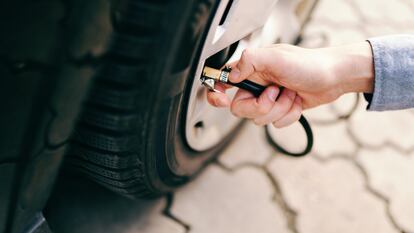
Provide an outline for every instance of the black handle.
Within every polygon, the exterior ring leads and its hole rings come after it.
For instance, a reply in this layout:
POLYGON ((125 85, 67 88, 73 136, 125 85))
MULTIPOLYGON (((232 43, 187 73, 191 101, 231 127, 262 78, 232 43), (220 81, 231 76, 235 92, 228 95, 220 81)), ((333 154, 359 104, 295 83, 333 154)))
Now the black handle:
POLYGON ((236 83, 228 82, 229 84, 237 87, 248 91, 250 92, 256 97, 260 96, 262 92, 266 89, 266 87, 256 83, 249 80, 243 80, 242 82, 236 83))
MULTIPOLYGON (((307 137, 307 145, 303 152, 296 153, 290 152, 288 151, 277 143, 270 135, 266 129, 266 132, 267 138, 276 149, 280 152, 286 155, 293 156, 297 157, 306 155, 307 154, 312 150, 313 144, 313 133, 309 123, 303 115, 302 114, 299 120, 300 123, 304 129, 307 137)), ((266 89, 266 87, 256 83, 249 80, 243 80, 242 82, 236 83, 228 82, 228 84, 232 85, 250 92, 256 97, 260 96, 262 92, 266 89)), ((284 87, 280 87, 280 91, 282 91, 284 87)))

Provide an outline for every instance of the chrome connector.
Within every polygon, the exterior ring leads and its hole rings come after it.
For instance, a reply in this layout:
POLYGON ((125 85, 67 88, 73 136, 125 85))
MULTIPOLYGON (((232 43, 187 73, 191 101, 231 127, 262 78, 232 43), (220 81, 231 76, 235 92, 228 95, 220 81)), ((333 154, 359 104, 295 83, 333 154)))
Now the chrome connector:
POLYGON ((220 70, 205 66, 203 70, 202 75, 200 79, 201 83, 211 91, 219 92, 221 92, 216 89, 215 88, 215 84, 217 81, 223 83, 228 83, 229 81, 229 76, 231 69, 230 67, 224 67, 224 68, 220 70))
POLYGON ((215 82, 217 82, 213 79, 208 77, 202 76, 200 79, 202 85, 206 87, 208 90, 216 92, 221 92, 216 89, 215 88, 215 82))

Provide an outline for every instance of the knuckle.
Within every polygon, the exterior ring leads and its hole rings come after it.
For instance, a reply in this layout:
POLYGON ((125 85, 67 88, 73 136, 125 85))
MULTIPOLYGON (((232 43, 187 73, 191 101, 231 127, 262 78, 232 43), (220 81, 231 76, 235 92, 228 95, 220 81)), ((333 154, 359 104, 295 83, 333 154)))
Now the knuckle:
POLYGON ((299 119, 302 113, 301 107, 299 106, 297 106, 293 109, 292 110, 293 113, 292 114, 294 115, 294 119, 297 120, 299 119))
POLYGON ((264 122, 260 120, 256 119, 253 120, 253 121, 255 125, 259 126, 263 126, 264 124, 264 122))
POLYGON ((246 49, 242 52, 241 59, 244 60, 248 60, 252 57, 253 51, 252 49, 246 49))
POLYGON ((218 105, 219 107, 219 102, 218 98, 212 98, 213 105, 217 107, 218 105))
POLYGON ((266 104, 261 103, 263 104, 261 104, 256 101, 255 104, 255 108, 257 113, 261 115, 263 115, 267 114, 270 110, 269 106, 266 104))
POLYGON ((238 118, 242 118, 242 116, 239 112, 235 111, 231 111, 231 112, 234 116, 238 118))
POLYGON ((261 115, 265 115, 267 113, 267 109, 262 105, 260 105, 257 109, 257 113, 261 115))
POLYGON ((241 114, 240 113, 237 109, 236 103, 235 105, 234 102, 231 106, 230 110, 232 114, 236 117, 241 117, 241 114))
POLYGON ((242 52, 241 57, 240 61, 241 60, 243 60, 247 59, 248 55, 247 49, 246 49, 242 52))
POLYGON ((277 121, 272 123, 275 128, 281 128, 280 122, 277 121))
POLYGON ((209 94, 207 94, 207 99, 208 103, 214 106, 215 106, 215 101, 213 97, 209 94))
POLYGON ((280 116, 283 116, 288 113, 290 106, 286 105, 285 105, 278 106, 278 112, 280 116))

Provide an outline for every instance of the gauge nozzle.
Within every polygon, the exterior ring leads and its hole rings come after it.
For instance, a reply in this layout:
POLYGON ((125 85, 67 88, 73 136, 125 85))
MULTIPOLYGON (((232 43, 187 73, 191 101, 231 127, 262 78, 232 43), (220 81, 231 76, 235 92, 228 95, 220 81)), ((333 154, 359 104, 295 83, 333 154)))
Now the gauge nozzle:
POLYGON ((214 88, 216 82, 224 83, 230 85, 235 86, 240 88, 251 92, 254 96, 258 97, 265 89, 265 87, 249 80, 244 80, 240 82, 236 83, 231 82, 229 79, 229 75, 231 71, 231 67, 224 67, 224 68, 220 70, 205 66, 202 75, 200 79, 203 85, 207 87, 210 90, 217 92, 219 92, 218 90, 214 88))
POLYGON ((203 70, 202 78, 211 79, 224 83, 228 83, 229 79, 228 79, 231 69, 230 67, 225 67, 222 69, 221 70, 205 66, 203 70))
POLYGON ((212 91, 219 92, 215 87, 214 88, 216 82, 228 83, 229 81, 228 77, 231 70, 231 68, 230 67, 226 67, 220 70, 206 66, 205 66, 203 70, 202 75, 200 78, 200 80, 205 87, 212 91))

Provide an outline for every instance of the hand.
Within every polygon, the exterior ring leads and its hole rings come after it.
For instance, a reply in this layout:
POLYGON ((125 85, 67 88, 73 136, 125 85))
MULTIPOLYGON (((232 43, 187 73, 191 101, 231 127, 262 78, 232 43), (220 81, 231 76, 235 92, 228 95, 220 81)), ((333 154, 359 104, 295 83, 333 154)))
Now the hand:
POLYGON ((219 107, 231 106, 232 113, 237 116, 252 119, 256 124, 261 125, 272 123, 276 127, 280 128, 291 124, 298 120, 303 110, 314 107, 334 101, 343 94, 350 92, 362 92, 371 93, 373 88, 373 65, 371 48, 367 41, 366 42, 351 45, 321 49, 307 49, 289 45, 275 45, 271 47, 245 50, 239 61, 229 64, 232 68, 229 79, 233 82, 239 82, 246 79, 268 86, 262 94, 257 98, 247 91, 239 89, 231 102, 224 92, 229 86, 216 83, 216 88, 224 93, 210 92, 207 97, 210 104, 219 107), (277 100, 276 99, 279 94, 279 86, 285 87, 277 100))

